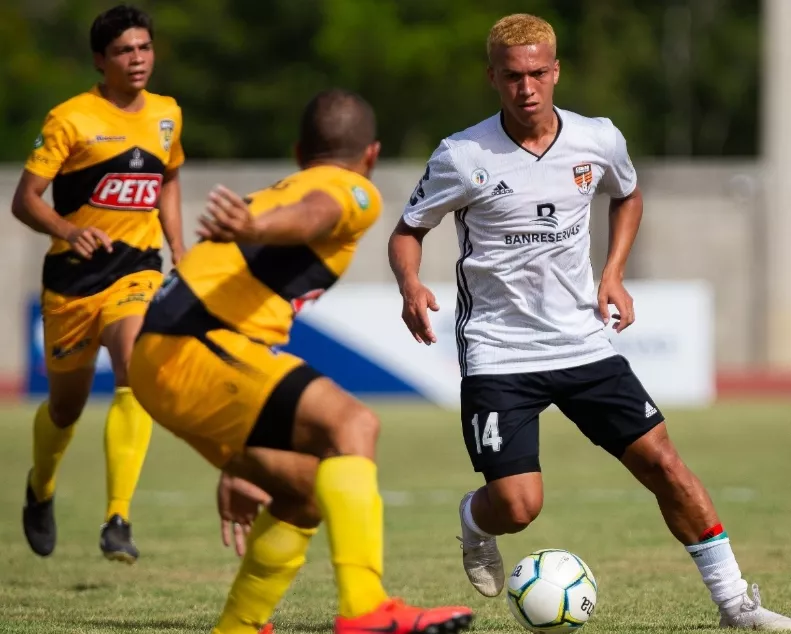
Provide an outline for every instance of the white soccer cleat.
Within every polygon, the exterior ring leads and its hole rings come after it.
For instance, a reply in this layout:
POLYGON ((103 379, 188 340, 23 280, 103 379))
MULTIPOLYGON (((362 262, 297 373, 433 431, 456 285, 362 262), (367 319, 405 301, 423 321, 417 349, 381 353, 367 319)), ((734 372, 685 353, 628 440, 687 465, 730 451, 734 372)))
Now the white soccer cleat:
POLYGON ((791 618, 784 616, 761 607, 761 600, 757 584, 752 584, 752 590, 753 598, 749 597, 747 593, 743 595, 741 603, 727 609, 721 609, 720 628, 735 628, 768 631, 791 631, 791 618))
POLYGON ((487 597, 495 597, 500 594, 504 586, 505 578, 502 558, 497 547, 496 537, 482 537, 467 527, 463 517, 463 510, 469 499, 474 495, 474 491, 466 494, 462 500, 459 509, 462 532, 462 536, 457 538, 461 543, 463 554, 463 566, 470 582, 479 593, 487 597))

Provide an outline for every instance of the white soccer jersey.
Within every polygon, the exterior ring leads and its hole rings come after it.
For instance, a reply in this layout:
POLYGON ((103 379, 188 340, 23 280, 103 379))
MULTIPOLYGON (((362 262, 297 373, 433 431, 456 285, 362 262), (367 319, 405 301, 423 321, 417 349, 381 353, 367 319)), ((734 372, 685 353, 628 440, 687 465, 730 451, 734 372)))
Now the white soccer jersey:
POLYGON ((505 131, 499 114, 442 141, 428 162, 426 171, 406 206, 402 219, 411 227, 434 228, 448 212, 454 212, 460 250, 457 272, 456 338, 462 375, 534 372, 578 366, 614 355, 599 312, 590 257, 589 217, 592 198, 597 189, 617 199, 627 196, 636 188, 636 174, 628 154, 624 137, 608 118, 586 118, 572 112, 556 109, 560 125, 554 142, 540 158, 520 146, 505 131))

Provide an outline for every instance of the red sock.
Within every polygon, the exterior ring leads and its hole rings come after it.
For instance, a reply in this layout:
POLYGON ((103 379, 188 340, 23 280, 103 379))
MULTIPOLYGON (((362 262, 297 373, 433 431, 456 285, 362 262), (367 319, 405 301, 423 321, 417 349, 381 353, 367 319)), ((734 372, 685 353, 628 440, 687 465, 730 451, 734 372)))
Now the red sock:
POLYGON ((715 537, 725 532, 721 523, 710 528, 705 530, 699 537, 699 543, 715 537))

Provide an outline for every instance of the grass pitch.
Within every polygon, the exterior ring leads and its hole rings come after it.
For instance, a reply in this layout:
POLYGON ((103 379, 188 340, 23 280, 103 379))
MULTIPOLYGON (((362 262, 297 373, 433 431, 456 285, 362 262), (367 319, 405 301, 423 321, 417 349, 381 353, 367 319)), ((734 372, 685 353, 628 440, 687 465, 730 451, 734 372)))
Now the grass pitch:
MULTIPOLYGON (((20 527, 25 476, 30 464, 32 407, 4 407, 0 420, 0 632, 19 634, 112 633, 181 634, 211 631, 238 564, 234 554, 221 546, 214 502, 215 472, 187 447, 157 427, 133 507, 134 537, 143 555, 134 567, 104 561, 98 547, 98 531, 103 518, 105 487, 102 430, 105 407, 97 403, 86 413, 62 466, 56 501, 59 539, 55 554, 44 561, 29 552, 20 527)), ((717 616, 689 556, 667 533, 654 502, 618 463, 593 446, 562 416, 551 411, 542 419, 541 440, 547 499, 542 515, 526 532, 499 540, 507 567, 535 549, 551 547, 570 549, 589 563, 599 584, 599 605, 585 632, 716 632, 717 616)), ((457 506, 462 494, 481 482, 469 466, 456 415, 423 405, 376 403, 384 427, 379 449, 380 483, 386 505, 386 584, 391 593, 419 604, 464 603, 476 609, 475 632, 522 632, 509 613, 503 597, 486 600, 469 586, 460 563, 457 506)), ((686 460, 710 489, 747 579, 760 583, 765 606, 791 614, 791 488, 791 408, 788 403, 727 404, 702 412, 668 412, 670 431, 686 460)), ((278 633, 331 632, 335 597, 324 532, 313 541, 307 564, 274 618, 278 633)))

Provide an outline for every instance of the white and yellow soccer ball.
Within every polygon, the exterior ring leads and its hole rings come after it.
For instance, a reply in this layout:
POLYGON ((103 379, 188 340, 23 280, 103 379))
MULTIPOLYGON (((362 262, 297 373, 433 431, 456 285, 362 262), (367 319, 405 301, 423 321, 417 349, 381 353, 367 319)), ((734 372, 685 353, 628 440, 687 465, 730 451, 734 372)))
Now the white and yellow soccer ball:
POLYGON ((537 551, 524 558, 515 566, 508 582, 507 603, 516 620, 528 630, 535 633, 566 632, 578 630, 587 622, 594 611, 597 599, 597 585, 591 570, 579 557, 565 550, 546 549, 537 551))

